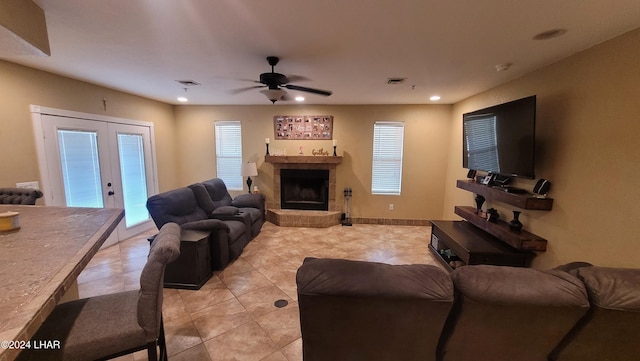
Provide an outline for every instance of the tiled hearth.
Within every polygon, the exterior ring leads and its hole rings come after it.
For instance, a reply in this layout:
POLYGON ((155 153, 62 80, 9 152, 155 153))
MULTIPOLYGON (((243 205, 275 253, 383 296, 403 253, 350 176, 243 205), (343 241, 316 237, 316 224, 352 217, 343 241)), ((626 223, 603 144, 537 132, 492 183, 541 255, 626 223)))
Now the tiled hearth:
POLYGON ((302 210, 281 210, 271 209, 267 211, 267 220, 277 225, 284 227, 296 227, 319 228, 324 228, 339 224, 340 224, 341 212, 335 211, 324 211, 302 210))
POLYGON ((266 216, 267 220, 279 226, 288 227, 299 227, 322 228, 340 224, 340 220, 342 211, 341 206, 336 201, 336 167, 342 160, 342 156, 266 156, 265 161, 273 164, 273 191, 274 189, 273 202, 267 203, 267 212, 266 216), (320 169, 329 170, 329 188, 328 211, 300 210, 281 209, 281 169, 301 169, 305 170, 320 169))

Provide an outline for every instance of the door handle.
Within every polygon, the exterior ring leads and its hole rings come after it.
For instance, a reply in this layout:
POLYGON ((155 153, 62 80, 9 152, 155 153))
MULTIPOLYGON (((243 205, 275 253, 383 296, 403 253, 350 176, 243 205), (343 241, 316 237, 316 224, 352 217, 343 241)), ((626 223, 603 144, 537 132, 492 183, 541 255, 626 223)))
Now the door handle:
POLYGON ((114 191, 109 191, 108 194, 110 196, 114 195, 114 191))

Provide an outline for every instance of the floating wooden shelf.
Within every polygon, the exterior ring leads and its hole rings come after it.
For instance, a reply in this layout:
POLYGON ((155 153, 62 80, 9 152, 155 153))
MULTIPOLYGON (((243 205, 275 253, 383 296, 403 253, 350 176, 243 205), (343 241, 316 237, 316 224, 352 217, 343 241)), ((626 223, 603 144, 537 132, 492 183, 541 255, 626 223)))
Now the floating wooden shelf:
POLYGON ((553 206, 553 198, 537 197, 530 193, 525 193, 521 194, 515 193, 509 193, 503 190, 467 180, 457 180, 457 187, 483 196, 488 199, 498 201, 518 208, 530 210, 551 210, 553 206))
POLYGON ((528 232, 522 230, 518 231, 514 231, 509 227, 509 223, 503 220, 498 219, 497 222, 489 222, 488 220, 477 215, 475 208, 466 206, 455 206, 455 213, 465 219, 470 223, 495 237, 506 244, 520 251, 546 251, 547 240, 528 232))

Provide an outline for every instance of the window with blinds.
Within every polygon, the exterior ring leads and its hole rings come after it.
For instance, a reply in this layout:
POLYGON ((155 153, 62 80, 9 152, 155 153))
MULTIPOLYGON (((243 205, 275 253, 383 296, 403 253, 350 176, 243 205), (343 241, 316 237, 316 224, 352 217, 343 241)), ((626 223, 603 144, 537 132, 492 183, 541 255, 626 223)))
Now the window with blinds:
POLYGON ((371 190, 373 194, 400 195, 401 191, 403 151, 404 122, 375 122, 374 127, 372 175, 372 183, 371 190))
POLYGON ((242 157, 242 148, 241 125, 240 121, 215 121, 215 128, 216 154, 216 171, 217 177, 223 180, 229 190, 243 190, 241 173, 242 157))
POLYGON ((499 173, 500 172, 496 132, 496 117, 492 115, 487 115, 466 121, 464 125, 464 131, 467 153, 467 165, 468 169, 481 170, 499 173))

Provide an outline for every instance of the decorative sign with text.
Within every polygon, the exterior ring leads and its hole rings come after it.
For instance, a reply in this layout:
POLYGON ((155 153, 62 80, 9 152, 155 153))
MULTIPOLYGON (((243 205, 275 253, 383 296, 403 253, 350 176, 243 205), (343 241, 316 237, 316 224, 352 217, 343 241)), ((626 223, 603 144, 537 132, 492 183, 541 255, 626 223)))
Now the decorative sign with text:
POLYGON ((322 115, 320 116, 300 116, 295 115, 291 116, 274 116, 274 138, 278 140, 331 140, 333 131, 333 116, 322 115))

